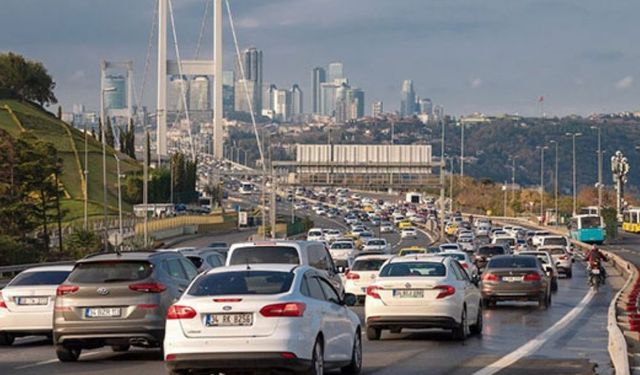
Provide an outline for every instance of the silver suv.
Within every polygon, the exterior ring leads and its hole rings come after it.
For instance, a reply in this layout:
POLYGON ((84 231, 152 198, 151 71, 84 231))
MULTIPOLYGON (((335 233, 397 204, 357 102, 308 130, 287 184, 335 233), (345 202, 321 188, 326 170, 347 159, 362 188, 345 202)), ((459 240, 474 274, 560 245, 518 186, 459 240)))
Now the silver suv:
POLYGON ((90 256, 78 261, 66 281, 57 288, 53 324, 53 339, 57 356, 61 362, 76 361, 83 349, 98 348, 109 344, 115 352, 127 351, 131 345, 148 348, 161 347, 164 339, 165 319, 167 308, 179 298, 197 273, 192 263, 180 254, 175 252, 131 252, 122 254, 108 253, 90 256))

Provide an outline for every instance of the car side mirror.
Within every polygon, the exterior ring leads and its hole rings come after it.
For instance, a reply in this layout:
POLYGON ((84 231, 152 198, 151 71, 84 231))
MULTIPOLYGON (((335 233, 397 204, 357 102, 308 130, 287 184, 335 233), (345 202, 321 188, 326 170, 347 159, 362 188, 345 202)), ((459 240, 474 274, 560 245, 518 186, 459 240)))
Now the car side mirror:
POLYGON ((353 294, 349 293, 345 293, 344 298, 343 296, 342 304, 346 306, 353 306, 355 305, 357 301, 357 297, 353 294))
POLYGON ((474 285, 479 286, 480 280, 480 276, 478 275, 474 275, 473 277, 472 275, 471 281, 474 285))

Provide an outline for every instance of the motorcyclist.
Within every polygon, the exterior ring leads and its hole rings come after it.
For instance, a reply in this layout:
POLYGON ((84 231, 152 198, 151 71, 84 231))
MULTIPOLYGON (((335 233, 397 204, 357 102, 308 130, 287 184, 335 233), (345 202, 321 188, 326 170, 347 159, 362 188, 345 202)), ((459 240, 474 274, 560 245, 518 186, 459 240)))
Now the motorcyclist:
POLYGON ((587 261, 590 266, 598 265, 600 270, 600 274, 603 281, 606 277, 606 271, 604 267, 603 262, 608 262, 607 256, 603 253, 602 253, 598 247, 594 245, 592 247, 587 255, 587 261))

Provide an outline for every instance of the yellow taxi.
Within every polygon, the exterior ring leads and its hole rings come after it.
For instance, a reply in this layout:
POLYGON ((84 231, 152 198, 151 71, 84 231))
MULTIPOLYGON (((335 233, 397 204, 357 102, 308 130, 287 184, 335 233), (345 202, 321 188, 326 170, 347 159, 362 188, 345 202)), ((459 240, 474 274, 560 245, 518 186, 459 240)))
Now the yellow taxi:
POLYGON ((423 254, 427 254, 428 253, 426 248, 418 246, 410 246, 412 247, 403 248, 398 252, 398 256, 415 255, 423 254))
POLYGON ((456 224, 448 224, 445 229, 447 235, 452 236, 456 235, 458 229, 456 224))
POLYGON ((401 229, 408 228, 413 226, 412 222, 409 220, 404 220, 399 223, 398 224, 398 228, 401 229))

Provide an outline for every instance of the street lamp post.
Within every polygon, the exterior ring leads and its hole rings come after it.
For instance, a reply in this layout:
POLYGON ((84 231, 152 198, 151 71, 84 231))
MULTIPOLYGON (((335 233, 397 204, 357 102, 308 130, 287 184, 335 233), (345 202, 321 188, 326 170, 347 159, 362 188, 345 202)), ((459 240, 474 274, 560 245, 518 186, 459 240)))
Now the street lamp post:
POLYGON ((505 179, 502 189, 504 193, 504 201, 503 216, 506 217, 507 217, 507 190, 508 192, 507 186, 507 182, 505 179))
POLYGON ((88 172, 88 144, 87 127, 87 123, 85 120, 84 127, 84 172, 83 170, 84 176, 84 230, 88 232, 88 172))
POLYGON ((573 198, 572 207, 572 215, 575 216, 577 212, 577 194, 576 161, 576 138, 583 134, 579 132, 572 133, 567 131, 566 136, 572 136, 572 157, 573 185, 572 190, 573 195, 572 200, 573 198))
POLYGON ((556 227, 559 223, 558 200, 558 174, 559 160, 558 147, 559 143, 554 140, 550 140, 550 144, 555 144, 555 160, 554 183, 554 195, 555 223, 556 227))
POLYGON ((465 142, 464 144, 465 130, 465 124, 463 123, 459 123, 461 128, 461 143, 460 150, 461 148, 460 161, 460 175, 462 179, 464 176, 464 148, 465 142))
POLYGON ((117 180, 118 182, 117 186, 118 194, 118 205, 119 227, 119 239, 121 245, 123 238, 123 227, 122 210, 122 206, 121 183, 121 179, 120 160, 117 154, 114 153, 114 158, 116 159, 117 173, 117 180))
POLYGON ((101 138, 102 140, 102 158, 103 180, 103 245, 106 252, 108 245, 108 231, 107 208, 107 184, 106 161, 106 136, 105 129, 106 125, 105 116, 104 93, 108 91, 115 91, 115 88, 111 87, 107 88, 104 87, 104 82, 101 78, 100 105, 101 138))
MULTIPOLYGON (((512 156, 511 158, 512 164, 511 189, 511 197, 512 205, 515 204, 515 183, 516 179, 515 176, 516 166, 516 162, 517 156, 512 156)), ((515 208, 513 211, 514 217, 515 215, 515 208)))
POLYGON ((541 159, 540 182, 540 196, 541 200, 540 207, 540 222, 544 225, 546 221, 545 219, 544 210, 544 195, 545 191, 544 184, 544 151, 549 148, 547 147, 549 146, 538 146, 535 148, 540 149, 541 153, 541 159))
POLYGON ((601 126, 592 126, 591 129, 597 130, 598 134, 598 148, 597 153, 598 159, 597 157, 598 167, 598 181, 597 185, 598 195, 598 205, 599 213, 602 209, 603 203, 603 153, 601 139, 601 126))
POLYGON ((441 121, 442 128, 441 133, 441 145, 440 168, 440 238, 444 238, 444 233, 445 211, 445 197, 444 176, 445 162, 444 158, 445 140, 445 125, 444 121, 441 121))

